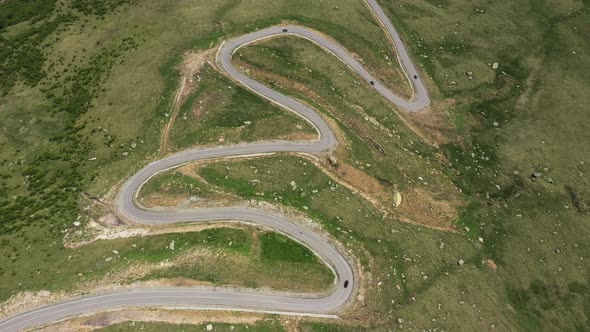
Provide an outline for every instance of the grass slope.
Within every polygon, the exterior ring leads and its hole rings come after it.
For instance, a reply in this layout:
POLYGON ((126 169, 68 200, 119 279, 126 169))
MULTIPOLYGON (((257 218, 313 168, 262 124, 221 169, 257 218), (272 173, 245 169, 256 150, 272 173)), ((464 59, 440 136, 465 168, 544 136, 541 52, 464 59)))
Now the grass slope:
MULTIPOLYGON (((21 290, 70 289, 78 273, 96 275, 96 269, 85 265, 79 265, 69 278, 53 278, 55 270, 69 271, 66 260, 72 253, 61 246, 64 232, 77 220, 83 222, 92 216, 81 209, 90 203, 80 194, 85 191, 91 196, 101 196, 157 155, 158 140, 178 84, 179 73, 176 69, 185 51, 210 48, 222 39, 288 19, 308 23, 327 32, 337 31, 339 38, 377 64, 389 66, 384 59, 383 37, 374 23, 362 4, 352 1, 344 7, 339 0, 311 4, 250 2, 250 8, 265 8, 264 12, 242 9, 243 4, 231 1, 205 2, 94 1, 46 2, 47 6, 21 6, 18 0, 8 0, 0 4, 3 13, 0 31, 0 114, 3 120, 0 129, 0 237, 3 244, 0 249, 0 277, 4 281, 3 300, 21 290), (353 41, 347 37, 347 31, 357 36, 353 41)), ((253 139, 270 134, 257 129, 237 139, 253 139)), ((252 108, 270 109, 267 104, 252 101, 252 108)), ((105 249, 92 248, 97 252, 88 255, 104 255, 105 249)))
POLYGON ((265 100, 242 87, 236 85, 227 78, 215 71, 207 65, 199 74, 199 85, 197 89, 187 100, 181 110, 172 132, 171 139, 172 144, 178 149, 216 143, 223 137, 225 143, 237 143, 241 141, 255 141, 282 138, 286 138, 290 135, 307 135, 311 137, 318 136, 313 127, 306 121, 269 103, 265 100))

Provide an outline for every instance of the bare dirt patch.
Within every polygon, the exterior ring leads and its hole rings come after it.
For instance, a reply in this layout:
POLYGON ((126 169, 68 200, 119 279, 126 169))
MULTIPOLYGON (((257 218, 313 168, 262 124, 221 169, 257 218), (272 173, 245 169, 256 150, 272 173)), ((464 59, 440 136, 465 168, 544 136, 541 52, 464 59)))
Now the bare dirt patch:
POLYGON ((458 213, 456 207, 462 205, 458 199, 448 198, 444 200, 438 200, 434 198, 432 194, 419 188, 415 188, 402 193, 403 199, 401 206, 396 209, 406 222, 427 226, 436 229, 447 231, 454 231, 453 225, 458 217, 458 213))
POLYGON ((391 199, 391 192, 387 190, 375 179, 364 172, 346 163, 342 162, 333 169, 336 175, 354 187, 384 203, 391 199))
MULTIPOLYGON (((392 183, 392 188, 386 188, 377 180, 366 173, 348 164, 339 161, 338 167, 331 167, 329 168, 318 165, 324 172, 340 184, 360 194, 371 203, 385 215, 394 215, 400 217, 401 221, 420 225, 443 231, 454 231, 454 223, 458 217, 457 206, 461 206, 462 204, 458 197, 451 194, 450 199, 440 200, 435 199, 435 195, 425 190, 419 189, 414 189, 404 192, 399 192, 403 200, 399 207, 394 207, 395 195, 398 191, 395 189, 396 185, 392 183)), ((345 152, 339 149, 338 154, 344 161, 346 157, 345 152)))
POLYGON ((149 236, 156 235, 177 233, 196 232, 217 227, 223 227, 223 224, 209 224, 195 223, 153 227, 143 226, 120 225, 115 227, 111 226, 106 226, 90 221, 85 227, 80 230, 83 233, 91 235, 83 239, 65 236, 64 241, 64 246, 71 249, 78 248, 99 240, 112 240, 110 239, 149 236))

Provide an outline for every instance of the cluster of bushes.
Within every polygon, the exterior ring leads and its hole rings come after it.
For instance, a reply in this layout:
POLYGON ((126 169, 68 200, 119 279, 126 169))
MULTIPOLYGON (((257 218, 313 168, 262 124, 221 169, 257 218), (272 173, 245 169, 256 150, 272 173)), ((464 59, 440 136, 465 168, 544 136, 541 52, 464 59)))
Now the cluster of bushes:
POLYGON ((120 6, 131 2, 134 0, 104 0, 100 1, 94 0, 72 0, 71 5, 74 9, 78 10, 84 14, 89 15, 96 15, 101 17, 111 12, 112 12, 120 6))
POLYGON ((65 77, 60 84, 53 84, 48 88, 42 90, 48 99, 52 101, 56 112, 64 112, 76 117, 85 113, 91 106, 91 101, 99 95, 100 91, 100 86, 106 79, 111 68, 115 62, 122 54, 123 50, 136 49, 138 45, 134 39, 130 38, 125 38, 117 48, 104 48, 96 55, 91 58, 87 67, 75 67, 72 72, 72 75, 65 77))
POLYGON ((40 82, 47 74, 43 68, 46 58, 40 46, 45 39, 59 27, 74 21, 75 17, 70 14, 58 15, 55 19, 37 26, 30 28, 25 32, 11 38, 7 38, 0 34, 0 95, 6 95, 15 84, 20 81, 30 86, 34 86, 40 82))
POLYGON ((0 179, 0 232, 4 234, 15 231, 38 220, 50 220, 54 217, 56 222, 62 224, 75 219, 78 209, 78 194, 85 182, 85 178, 80 168, 82 163, 80 159, 87 153, 88 147, 83 136, 79 132, 80 128, 73 125, 74 121, 70 118, 66 118, 67 123, 59 137, 52 137, 52 142, 43 146, 42 150, 14 169, 15 178, 23 181, 20 185, 10 186, 5 178, 0 179))
POLYGON ((8 0, 0 3, 0 32, 6 27, 22 22, 30 20, 34 23, 47 17, 52 13, 55 7, 56 0, 28 0, 24 1, 8 0))
MULTIPOLYGON (((0 233, 12 233, 39 220, 56 225, 63 225, 74 220, 79 212, 79 192, 96 176, 85 172, 89 152, 92 146, 87 136, 82 131, 86 125, 78 120, 92 105, 92 101, 101 93, 100 86, 107 77, 113 65, 124 51, 137 48, 138 44, 135 38, 126 38, 113 47, 105 47, 90 59, 87 65, 70 67, 69 70, 64 69, 52 82, 44 81, 48 74, 44 70, 46 58, 41 46, 51 34, 80 18, 71 14, 64 14, 41 22, 14 37, 5 37, 0 30, 0 95, 6 95, 18 81, 30 86, 44 83, 40 90, 51 103, 49 116, 60 118, 60 130, 45 142, 35 147, 35 151, 25 151, 23 161, 10 170, 4 167, 9 172, 0 177, 0 233)), ((22 153, 17 149, 14 159, 22 153)))

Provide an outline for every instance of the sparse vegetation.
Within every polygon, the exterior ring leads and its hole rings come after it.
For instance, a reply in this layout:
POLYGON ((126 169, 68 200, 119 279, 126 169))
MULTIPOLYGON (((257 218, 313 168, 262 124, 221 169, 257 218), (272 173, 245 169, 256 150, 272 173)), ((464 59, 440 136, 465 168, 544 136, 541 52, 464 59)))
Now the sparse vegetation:
POLYGON ((243 141, 253 141, 293 137, 312 139, 317 135, 314 128, 305 120, 285 111, 241 87, 236 85, 230 80, 214 70, 208 65, 198 75, 199 84, 196 91, 190 96, 181 109, 172 132, 172 143, 177 148, 185 148, 193 146, 219 143, 221 137, 225 144, 236 143, 243 141))
POLYGON ((209 195, 205 184, 192 177, 183 174, 177 171, 163 174, 147 182, 141 189, 140 196, 147 196, 154 193, 162 193, 173 196, 181 194, 194 195, 202 197, 209 195))

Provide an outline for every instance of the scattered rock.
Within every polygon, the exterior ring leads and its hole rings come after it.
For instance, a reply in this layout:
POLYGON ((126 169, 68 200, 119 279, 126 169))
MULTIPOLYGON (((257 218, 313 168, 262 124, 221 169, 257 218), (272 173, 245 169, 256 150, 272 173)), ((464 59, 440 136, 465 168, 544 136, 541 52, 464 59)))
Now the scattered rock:
POLYGON ((499 63, 498 62, 494 62, 492 65, 493 70, 494 69, 498 69, 499 65, 499 63))
POLYGON ((478 237, 478 241, 481 243, 484 243, 484 239, 482 237, 478 237))
POLYGON ((492 260, 489 259, 485 260, 486 265, 493 271, 495 272, 497 269, 497 264, 492 260))
POLYGON ((290 184, 292 188, 292 190, 296 190, 297 186, 295 181, 291 181, 290 184))
POLYGON ((212 331, 213 329, 213 328, 212 324, 208 324, 206 327, 207 332, 208 331, 212 331))
POLYGON ((500 126, 499 125, 499 123, 497 122, 493 122, 493 126, 496 127, 500 126))
POLYGON ((137 145, 134 141, 131 145, 131 148, 134 149, 138 146, 137 145))
POLYGON ((78 221, 77 221, 72 224, 77 227, 78 227, 82 224, 78 221))
POLYGON ((554 180, 552 178, 548 177, 547 176, 546 181, 550 184, 554 184, 554 180))
POLYGON ((337 164, 337 159, 333 156, 329 156, 329 161, 331 165, 336 166, 337 164))
POLYGON ((535 180, 541 177, 542 175, 542 173, 538 172, 533 172, 531 175, 532 179, 535 180))
POLYGON ((394 197, 393 207, 399 207, 401 205, 402 201, 402 197, 400 192, 396 191, 395 190, 394 197))
POLYGON ((458 260, 457 264, 460 266, 464 265, 465 261, 463 259, 459 259, 461 260, 458 260))
POLYGON ((218 144, 219 142, 220 144, 225 142, 225 141, 224 137, 220 137, 218 140, 218 144))
POLYGON ((169 249, 171 250, 174 250, 175 248, 175 242, 173 239, 169 245, 169 249))
POLYGON ((252 121, 244 121, 244 125, 248 125, 252 124, 252 121))
POLYGON ((117 250, 113 250, 112 253, 116 255, 120 254, 119 253, 117 250))

